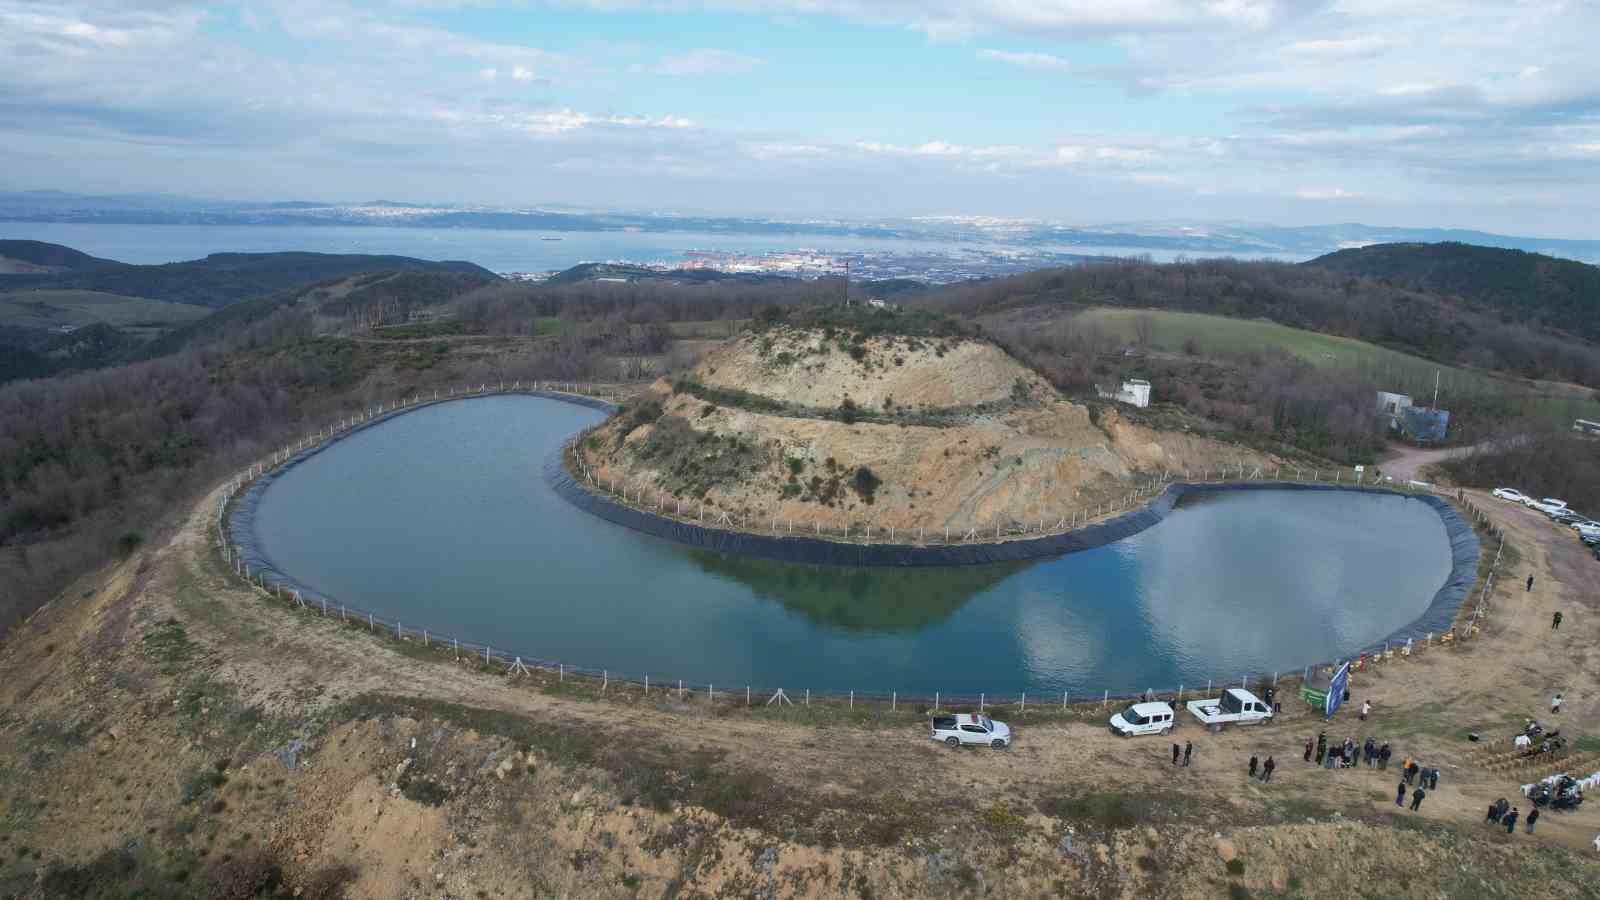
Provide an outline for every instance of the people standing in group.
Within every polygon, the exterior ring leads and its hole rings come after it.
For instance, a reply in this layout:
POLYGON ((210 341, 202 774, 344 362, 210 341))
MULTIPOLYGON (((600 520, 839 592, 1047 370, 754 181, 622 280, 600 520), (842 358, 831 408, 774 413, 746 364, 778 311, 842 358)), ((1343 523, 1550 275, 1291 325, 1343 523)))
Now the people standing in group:
POLYGON ((1525 822, 1525 831, 1529 834, 1533 834, 1535 830, 1535 826, 1540 814, 1539 808, 1533 807, 1527 816, 1525 822))
POLYGON ((1311 761, 1315 746, 1313 738, 1309 736, 1305 739, 1304 750, 1304 759, 1307 763, 1311 761))
POLYGON ((1502 817, 1501 821, 1505 828, 1507 834, 1513 834, 1515 830, 1515 825, 1519 815, 1517 807, 1512 807, 1512 809, 1502 817))
POLYGON ((1394 805, 1403 807, 1406 794, 1407 785, 1403 780, 1397 784, 1397 792, 1394 805))
POLYGON ((1429 767, 1427 783, 1428 790, 1433 791, 1438 789, 1439 771, 1437 767, 1429 767))
POLYGON ((1336 759, 1340 752, 1340 747, 1331 747, 1323 758, 1324 768, 1330 770, 1334 769, 1336 764, 1336 759))
POLYGON ((1412 768, 1413 760, 1408 756, 1403 759, 1402 764, 1401 775, 1402 779, 1405 783, 1410 784, 1413 776, 1412 768))
POLYGON ((1248 777, 1252 779, 1256 778, 1258 767, 1258 756, 1252 755, 1249 760, 1248 767, 1248 777))
POLYGON ((1490 804, 1487 810, 1485 823, 1498 823, 1504 811, 1505 800, 1503 798, 1490 804))
POLYGON ((1361 721, 1365 721, 1370 713, 1371 705, 1369 700, 1363 700, 1363 701, 1359 717, 1361 721))
POLYGON ((1363 748, 1363 757, 1366 765, 1370 768, 1375 766, 1377 757, 1377 749, 1376 744, 1373 738, 1370 737, 1366 739, 1363 748))
POLYGON ((1176 766, 1179 762, 1180 752, 1180 746, 1176 743, 1172 743, 1172 764, 1176 766))
POLYGON ((1551 703, 1551 714, 1559 714, 1561 705, 1563 701, 1563 694, 1559 692, 1553 696, 1551 703))
POLYGON ((1560 610, 1553 613, 1551 630, 1558 630, 1562 622, 1563 614, 1560 610))
POLYGON ((1380 771, 1386 771, 1388 763, 1392 755, 1392 751, 1388 742, 1384 742, 1379 749, 1379 763, 1378 767, 1380 771))
POLYGON ((1418 787, 1413 793, 1412 798, 1412 802, 1410 808, 1412 812, 1417 812, 1422 802, 1426 796, 1426 792, 1422 787, 1418 787))
POLYGON ((1182 766, 1186 767, 1190 766, 1193 746, 1192 741, 1186 741, 1183 754, 1182 766))
POLYGON ((1261 779, 1263 783, 1269 783, 1276 765, 1273 757, 1269 755, 1262 767, 1262 774, 1261 779))
POLYGON ((1327 748, 1327 742, 1326 731, 1319 732, 1316 745, 1315 759, 1316 765, 1322 765, 1327 748))

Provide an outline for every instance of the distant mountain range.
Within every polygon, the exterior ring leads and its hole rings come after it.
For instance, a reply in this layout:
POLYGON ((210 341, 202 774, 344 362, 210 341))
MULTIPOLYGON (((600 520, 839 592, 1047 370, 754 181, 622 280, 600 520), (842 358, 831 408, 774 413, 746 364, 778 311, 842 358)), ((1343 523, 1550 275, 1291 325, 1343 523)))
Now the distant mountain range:
POLYGON ((510 208, 414 204, 382 200, 353 204, 298 200, 264 203, 207 200, 159 195, 90 196, 48 191, 0 193, 0 221, 81 223, 472 228, 558 232, 693 232, 735 235, 785 235, 942 241, 1125 256, 1147 253, 1308 259, 1335 251, 1380 243, 1432 243, 1448 241, 1527 251, 1600 264, 1600 240, 1527 237, 1456 229, 1398 228, 1349 223, 1292 227, 1236 222, 1135 222, 1080 226, 1040 221, 971 216, 948 216, 875 220, 797 219, 649 214, 536 207, 510 208))

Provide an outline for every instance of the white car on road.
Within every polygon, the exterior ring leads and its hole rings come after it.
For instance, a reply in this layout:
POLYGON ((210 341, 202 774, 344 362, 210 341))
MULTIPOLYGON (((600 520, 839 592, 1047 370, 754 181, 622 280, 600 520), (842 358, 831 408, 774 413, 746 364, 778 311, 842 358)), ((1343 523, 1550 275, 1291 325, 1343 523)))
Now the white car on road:
POLYGON ((931 725, 931 738, 953 747, 964 745, 987 745, 998 749, 1010 746, 1012 736, 1009 727, 1004 723, 994 721, 981 714, 956 714, 933 717, 931 725))
POLYGON ((1491 493, 1494 497, 1505 500, 1526 504, 1531 502, 1532 499, 1517 490, 1509 488, 1497 488, 1491 493))
POLYGON ((1133 704, 1110 718, 1109 724, 1112 732, 1121 736, 1129 736, 1151 734, 1165 735, 1171 732, 1176 723, 1173 708, 1167 702, 1142 702, 1133 704))

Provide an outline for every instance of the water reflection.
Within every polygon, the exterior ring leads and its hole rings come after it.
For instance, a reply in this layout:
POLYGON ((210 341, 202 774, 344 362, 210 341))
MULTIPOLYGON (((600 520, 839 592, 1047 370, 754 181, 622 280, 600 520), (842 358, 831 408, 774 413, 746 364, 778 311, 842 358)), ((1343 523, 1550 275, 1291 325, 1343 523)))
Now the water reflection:
POLYGON ((691 550, 687 555, 703 572, 739 582, 763 599, 771 600, 817 624, 849 631, 891 632, 915 631, 945 620, 973 598, 1033 564, 1028 562, 944 568, 847 568, 779 563, 691 550))

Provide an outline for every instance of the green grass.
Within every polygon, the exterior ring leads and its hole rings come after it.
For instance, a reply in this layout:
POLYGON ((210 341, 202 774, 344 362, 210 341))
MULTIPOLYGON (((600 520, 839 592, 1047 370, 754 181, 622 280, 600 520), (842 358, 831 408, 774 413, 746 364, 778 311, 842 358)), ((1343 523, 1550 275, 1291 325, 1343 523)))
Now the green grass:
POLYGON ((730 320, 680 321, 666 323, 667 330, 672 337, 680 339, 720 339, 734 337, 743 330, 748 320, 730 320))
POLYGON ((82 326, 102 322, 118 328, 136 332, 141 330, 154 331, 174 327, 202 318, 211 312, 206 307, 82 290, 39 290, 0 293, 0 325, 34 328, 46 328, 63 325, 82 326))
POLYGON ((557 316, 538 317, 535 322, 535 335, 540 336, 559 335, 567 330, 567 324, 557 316))
POLYGON ((1476 371, 1444 365, 1362 341, 1298 329, 1263 320, 1248 320, 1185 312, 1094 307, 1072 318, 1079 328, 1093 327, 1129 343, 1136 339, 1138 320, 1148 317, 1151 325, 1150 343, 1156 351, 1183 353, 1185 343, 1193 339, 1201 355, 1238 354, 1277 347, 1317 367, 1359 370, 1381 385, 1410 394, 1420 402, 1431 402, 1435 373, 1439 374, 1440 406, 1450 408, 1449 398, 1465 393, 1477 394, 1522 391, 1530 392, 1529 410, 1568 424, 1574 418, 1600 419, 1600 401, 1591 390, 1570 385, 1503 378, 1476 371))

